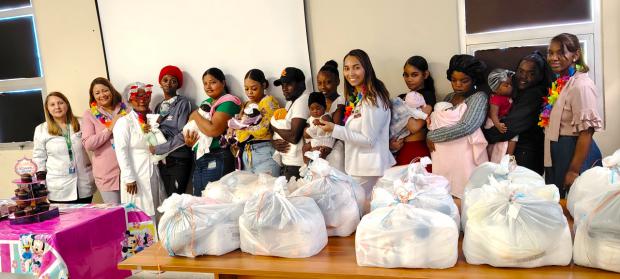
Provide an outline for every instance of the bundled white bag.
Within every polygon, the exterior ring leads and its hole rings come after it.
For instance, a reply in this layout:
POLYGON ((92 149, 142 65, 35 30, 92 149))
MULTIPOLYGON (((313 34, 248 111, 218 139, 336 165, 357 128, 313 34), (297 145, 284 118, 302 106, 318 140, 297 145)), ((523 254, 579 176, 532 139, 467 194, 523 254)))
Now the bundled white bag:
POLYGON ((312 198, 317 204, 323 214, 328 236, 348 236, 354 232, 360 220, 362 214, 358 205, 358 197, 363 203, 364 195, 364 190, 349 176, 330 166, 328 162, 318 156, 318 153, 306 152, 306 156, 310 157, 312 160, 308 167, 308 171, 311 172, 312 180, 306 183, 295 191, 291 193, 289 197, 303 196, 312 198))
POLYGON ((620 189, 620 150, 618 150, 612 155, 604 158, 602 162, 604 167, 594 167, 585 171, 576 179, 571 187, 567 197, 567 208, 573 217, 575 227, 577 227, 581 221, 588 213, 592 211, 597 204, 599 204, 601 198, 609 191, 620 189))
POLYGON ((444 187, 418 187, 416 183, 409 182, 395 181, 392 189, 378 188, 374 188, 372 195, 371 206, 371 211, 381 208, 395 205, 399 203, 406 203, 416 208, 431 209, 446 215, 453 219, 458 228, 460 225, 460 216, 459 211, 450 193, 444 187))
POLYGON ((238 217, 242 214, 243 204, 225 204, 206 198, 194 197, 186 194, 180 195, 174 193, 157 209, 163 215, 158 226, 158 231, 162 245, 171 256, 195 257, 201 255, 222 255, 240 248, 238 217))
POLYGON ((468 263, 473 264, 487 264, 497 267, 522 267, 527 268, 551 265, 569 265, 572 255, 572 247, 571 236, 566 218, 559 203, 542 199, 523 190, 528 188, 521 185, 511 184, 509 180, 500 181, 490 178, 490 184, 470 191, 478 194, 479 199, 471 201, 467 210, 468 219, 463 242, 463 251, 468 263))
POLYGON ((450 185, 448 180, 443 176, 430 173, 425 168, 432 163, 430 157, 423 157, 417 162, 406 165, 393 167, 385 171, 383 177, 379 179, 375 187, 391 189, 396 181, 411 181, 416 184, 418 188, 435 187, 440 187, 446 189, 446 191, 450 192, 450 185))
POLYGON ((620 190, 608 191, 602 198, 601 202, 594 206, 594 208, 577 228, 574 243, 573 257, 576 264, 591 267, 620 272, 620 222, 618 222, 620 214, 620 190))
POLYGON ((246 202, 243 213, 239 219, 241 251, 256 255, 265 255, 292 258, 303 258, 312 256, 320 252, 327 243, 327 233, 322 213, 312 198, 304 197, 298 197, 286 198, 284 191, 286 181, 284 177, 279 177, 276 181, 273 191, 266 191, 252 197, 246 202))
MULTIPOLYGON (((529 187, 539 187, 536 189, 529 189, 528 191, 543 199, 558 202, 560 197, 558 191, 554 189, 556 187, 547 187, 544 178, 537 173, 527 168, 516 165, 515 158, 509 155, 505 155, 502 159, 499 164, 491 162, 484 163, 474 169, 466 186, 465 186, 463 198, 461 201, 461 220, 463 229, 465 229, 467 221, 467 217, 466 213, 469 205, 468 196, 469 192, 473 189, 479 188, 486 184, 490 184, 490 178, 500 181, 507 180, 514 184, 525 185, 529 187)), ((470 195, 469 199, 479 199, 470 195)))
POLYGON ((264 191, 272 189, 274 183, 276 178, 264 173, 255 174, 251 172, 237 170, 222 177, 220 180, 208 183, 202 193, 202 197, 206 197, 226 203, 231 203, 244 202, 252 196, 264 191))
POLYGON ((399 203, 394 206, 379 208, 364 216, 361 221, 356 232, 355 247, 357 264, 361 266, 370 266, 392 268, 400 267, 411 268, 433 268, 440 269, 452 267, 456 264, 458 253, 458 243, 459 233, 455 222, 447 216, 436 211, 418 208, 403 203, 399 203))

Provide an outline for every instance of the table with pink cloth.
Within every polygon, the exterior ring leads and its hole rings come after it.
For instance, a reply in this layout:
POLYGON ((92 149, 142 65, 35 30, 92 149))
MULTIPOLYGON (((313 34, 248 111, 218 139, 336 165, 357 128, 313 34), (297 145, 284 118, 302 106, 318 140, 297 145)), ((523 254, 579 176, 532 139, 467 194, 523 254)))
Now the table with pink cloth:
MULTIPOLYGON (((61 212, 60 217, 38 223, 23 225, 11 225, 7 219, 0 222, 0 272, 35 275, 39 278, 124 278, 130 276, 131 272, 117 269, 117 264, 128 256, 153 243, 153 236, 143 235, 139 237, 131 235, 130 228, 140 228, 140 222, 132 223, 130 219, 138 219, 146 215, 132 206, 94 205, 59 205, 61 212)), ((151 223, 150 218, 140 220, 151 223)))

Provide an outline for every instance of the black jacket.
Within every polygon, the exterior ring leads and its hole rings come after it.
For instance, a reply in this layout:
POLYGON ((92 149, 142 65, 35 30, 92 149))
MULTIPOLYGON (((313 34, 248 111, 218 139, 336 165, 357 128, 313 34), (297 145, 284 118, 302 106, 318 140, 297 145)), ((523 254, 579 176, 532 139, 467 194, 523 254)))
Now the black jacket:
POLYGON ((519 92, 515 85, 515 93, 513 99, 512 107, 508 115, 507 115, 500 120, 506 125, 508 129, 506 133, 502 134, 494 127, 483 130, 485 137, 490 144, 502 141, 507 141, 518 135, 519 137, 517 145, 517 149, 532 151, 539 151, 542 157, 544 145, 544 136, 543 129, 538 126, 538 117, 541 110, 543 99, 547 94, 547 88, 542 85, 537 85, 519 92))

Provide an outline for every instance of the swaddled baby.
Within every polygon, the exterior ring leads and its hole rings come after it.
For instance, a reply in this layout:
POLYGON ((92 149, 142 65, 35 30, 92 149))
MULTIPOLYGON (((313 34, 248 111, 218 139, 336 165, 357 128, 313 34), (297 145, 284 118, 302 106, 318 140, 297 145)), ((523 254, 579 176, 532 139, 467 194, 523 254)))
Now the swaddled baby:
MULTIPOLYGON (((201 158, 204 154, 209 153, 209 148, 213 139, 212 137, 207 136, 201 132, 194 120, 190 120, 183 128, 183 134, 186 135, 190 131, 194 131, 199 135, 198 139, 192 148, 193 151, 196 152, 196 159, 201 158)), ((211 116, 210 112, 212 107, 205 101, 200 106, 198 110, 199 115, 207 120, 211 120, 211 116)))

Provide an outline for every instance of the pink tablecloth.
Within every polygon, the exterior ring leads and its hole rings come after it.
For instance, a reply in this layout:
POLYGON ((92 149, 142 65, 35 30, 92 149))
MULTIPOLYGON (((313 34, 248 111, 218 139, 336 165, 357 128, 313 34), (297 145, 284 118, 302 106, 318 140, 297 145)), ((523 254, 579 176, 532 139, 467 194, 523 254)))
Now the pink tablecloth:
POLYGON ((125 278, 132 274, 128 271, 118 270, 117 265, 122 259, 122 244, 126 237, 127 225, 126 213, 124 208, 120 206, 112 206, 83 205, 72 208, 61 209, 61 217, 39 223, 26 225, 10 225, 8 220, 0 221, 0 271, 4 272, 33 274, 41 278, 68 278, 67 273, 73 278, 125 278))

